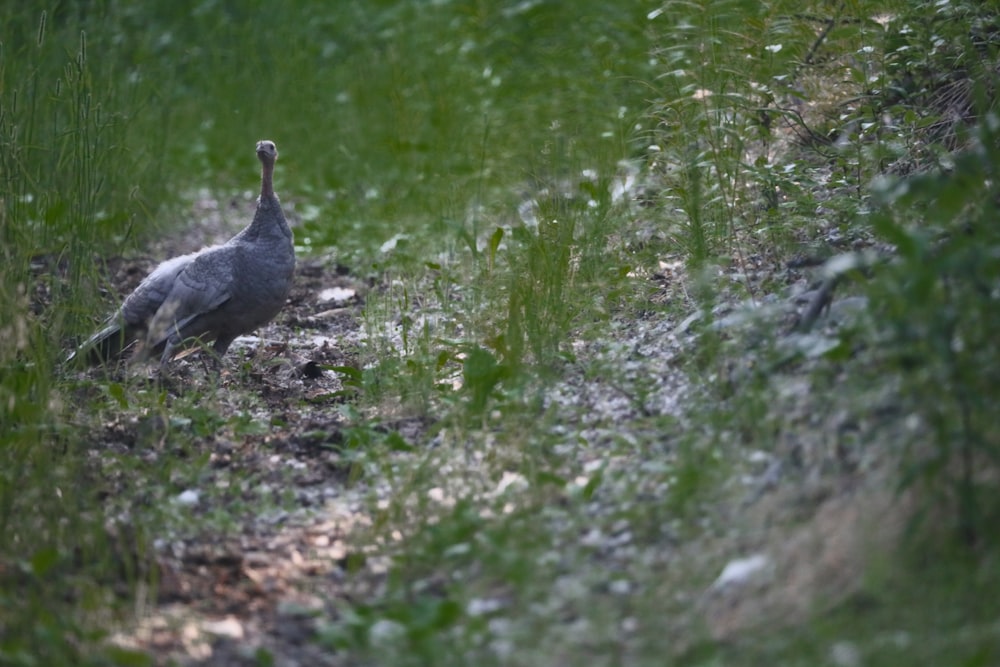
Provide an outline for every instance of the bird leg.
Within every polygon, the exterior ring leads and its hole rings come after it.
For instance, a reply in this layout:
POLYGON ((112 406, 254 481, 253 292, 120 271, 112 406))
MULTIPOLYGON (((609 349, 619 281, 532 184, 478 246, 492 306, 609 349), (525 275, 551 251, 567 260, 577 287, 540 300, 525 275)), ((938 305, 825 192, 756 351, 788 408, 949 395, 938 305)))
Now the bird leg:
POLYGON ((174 355, 174 352, 178 346, 182 341, 175 334, 170 336, 165 340, 163 352, 160 359, 160 368, 163 369, 168 363, 174 355))

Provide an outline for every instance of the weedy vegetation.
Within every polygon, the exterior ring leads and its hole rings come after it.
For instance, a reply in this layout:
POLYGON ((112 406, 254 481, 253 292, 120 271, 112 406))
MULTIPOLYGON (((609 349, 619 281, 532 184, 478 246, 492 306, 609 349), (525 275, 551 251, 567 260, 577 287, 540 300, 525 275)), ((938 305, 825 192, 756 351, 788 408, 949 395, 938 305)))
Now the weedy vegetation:
MULTIPOLYGON (((360 500, 339 573, 356 588, 304 616, 310 644, 333 664, 904 664, 980 665, 1000 658, 996 526, 999 443, 995 417, 1000 243, 994 222, 998 203, 1000 23, 983 3, 689 1, 440 3, 292 2, 276 13, 269 3, 208 1, 151 6, 114 2, 46 8, 4 2, 0 44, 0 618, 0 664, 154 664, 163 649, 120 640, 158 609, 162 555, 172 542, 248 535, 262 515, 323 516, 324 507, 304 507, 292 474, 265 472, 218 455, 251 440, 277 459, 293 446, 337 452, 339 483, 360 500), (275 186, 294 220, 300 260, 343 269, 365 288, 356 341, 321 372, 340 381, 336 393, 291 396, 287 411, 269 413, 259 359, 228 360, 230 373, 180 387, 116 369, 73 372, 60 359, 116 302, 114 267, 189 224, 194 201, 211 196, 237 201, 254 176, 248 147, 262 136, 277 140, 282 156, 275 186), (713 585, 728 561, 767 553, 768 578, 747 588, 713 585), (296 413, 327 416, 321 428, 296 422, 296 413), (177 501, 196 490, 207 512, 177 501)), ((259 664, 281 663, 267 638, 247 637, 259 664)))

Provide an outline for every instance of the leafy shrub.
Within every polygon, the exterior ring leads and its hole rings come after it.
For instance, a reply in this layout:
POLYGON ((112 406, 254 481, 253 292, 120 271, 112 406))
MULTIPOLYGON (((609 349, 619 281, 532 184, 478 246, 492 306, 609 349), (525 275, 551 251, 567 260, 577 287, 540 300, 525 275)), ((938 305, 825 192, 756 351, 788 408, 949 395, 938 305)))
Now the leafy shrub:
POLYGON ((918 174, 904 179, 882 181, 878 191, 880 206, 871 219, 876 231, 895 246, 897 257, 871 286, 874 304, 885 338, 878 343, 886 358, 881 371, 900 374, 901 397, 927 427, 927 439, 915 438, 903 453, 901 487, 906 488, 920 482, 936 496, 945 495, 957 512, 958 525, 965 539, 975 541, 985 529, 984 486, 995 486, 1000 458, 1000 431, 994 414, 1000 395, 996 377, 1000 364, 1000 258, 1000 233, 995 218, 1000 193, 1000 121, 992 112, 978 129, 976 147, 956 156, 953 171, 918 174))

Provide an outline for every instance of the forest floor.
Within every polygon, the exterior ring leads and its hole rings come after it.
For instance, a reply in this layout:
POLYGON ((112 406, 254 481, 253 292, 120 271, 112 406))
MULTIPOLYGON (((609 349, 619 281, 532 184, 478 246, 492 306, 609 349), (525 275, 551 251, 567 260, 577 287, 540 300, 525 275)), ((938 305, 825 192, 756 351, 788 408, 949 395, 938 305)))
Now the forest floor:
MULTIPOLYGON (((173 363, 164 384, 176 401, 192 391, 216 413, 218 430, 214 433, 157 414, 122 411, 111 415, 93 444, 95 451, 129 452, 154 462, 158 457, 201 456, 206 462, 195 482, 167 500, 180 528, 153 541, 158 593, 141 607, 140 621, 113 636, 118 645, 149 652, 159 663, 238 665, 266 657, 277 665, 353 665, 349 656, 316 639, 352 604, 372 600, 382 593, 391 561, 373 540, 371 508, 389 505, 394 485, 368 470, 361 475, 344 446, 344 386, 332 367, 357 366, 354 354, 365 334, 361 315, 367 290, 378 288, 329 258, 301 257, 288 305, 273 323, 235 344, 217 376, 195 354, 173 363), (171 444, 184 429, 197 431, 190 440, 195 451, 180 452, 171 444), (247 414, 274 428, 241 428, 247 414)), ((804 374, 787 373, 783 420, 801 425, 794 442, 777 442, 772 452, 751 452, 728 468, 722 500, 707 512, 716 526, 688 543, 673 536, 648 545, 648 560, 632 585, 653 591, 663 583, 650 580, 659 566, 697 574, 672 583, 670 609, 678 615, 663 628, 675 655, 692 648, 691 636, 730 641, 763 623, 793 624, 819 606, 840 603, 859 590, 868 559, 890 545, 900 533, 908 512, 885 487, 880 465, 862 461, 842 446, 844 434, 857 428, 847 413, 816 408, 804 374)), ((608 385, 602 377, 568 369, 550 395, 556 410, 566 407, 562 427, 589 443, 565 473, 601 470, 605 489, 589 511, 601 516, 634 491, 631 471, 657 462, 607 454, 608 427, 640 429, 649 412, 686 422, 685 403, 693 385, 678 360, 691 351, 690 322, 654 312, 637 321, 616 321, 605 339, 575 344, 578 359, 603 359, 653 383, 641 401, 608 385)), ((148 257, 108 261, 113 287, 124 295, 155 266, 156 261, 223 240, 237 230, 251 204, 241 200, 223 204, 203 195, 195 208, 199 218, 185 233, 151 249, 148 257)), ((802 270, 784 269, 784 294, 760 297, 776 307, 773 318, 793 319, 807 308, 810 277, 802 270)), ((598 568, 619 569, 624 551, 636 548, 629 536, 596 532, 579 539, 594 542, 598 568)), ((685 299, 681 265, 662 263, 653 299, 685 299)), ((410 443, 426 442, 427 426, 421 419, 403 419, 390 425, 410 443)), ((125 370, 139 387, 155 384, 153 366, 125 370)), ((504 473, 494 494, 516 490, 525 479, 517 472, 504 473)), ((110 507, 128 495, 105 470, 110 507)), ((738 321, 742 304, 721 299, 717 314, 738 321)), ((786 326, 781 337, 800 347, 804 342, 786 326)), ((420 459, 420 453, 400 451, 399 464, 420 459)), ((420 490, 433 496, 451 493, 435 486, 420 490)), ((444 465, 461 469, 476 462, 452 460, 444 465)), ((622 619, 626 635, 637 620, 622 619)))

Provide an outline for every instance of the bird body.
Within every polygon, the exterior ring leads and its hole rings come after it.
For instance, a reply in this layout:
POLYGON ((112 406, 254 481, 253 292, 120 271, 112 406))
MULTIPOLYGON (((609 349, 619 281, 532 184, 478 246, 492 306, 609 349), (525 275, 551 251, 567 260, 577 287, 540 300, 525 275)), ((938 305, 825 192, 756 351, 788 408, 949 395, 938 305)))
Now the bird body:
POLYGON ((101 330, 84 342, 74 356, 85 354, 91 362, 99 363, 118 356, 135 344, 139 344, 137 355, 140 359, 159 354, 161 367, 176 355, 186 340, 193 339, 214 343, 213 348, 219 356, 224 355, 235 338, 253 330, 273 319, 284 305, 291 287, 295 263, 292 234, 273 188, 273 171, 278 152, 273 142, 260 140, 257 145, 257 154, 262 164, 261 193, 252 223, 225 243, 165 261, 143 280, 101 330))

